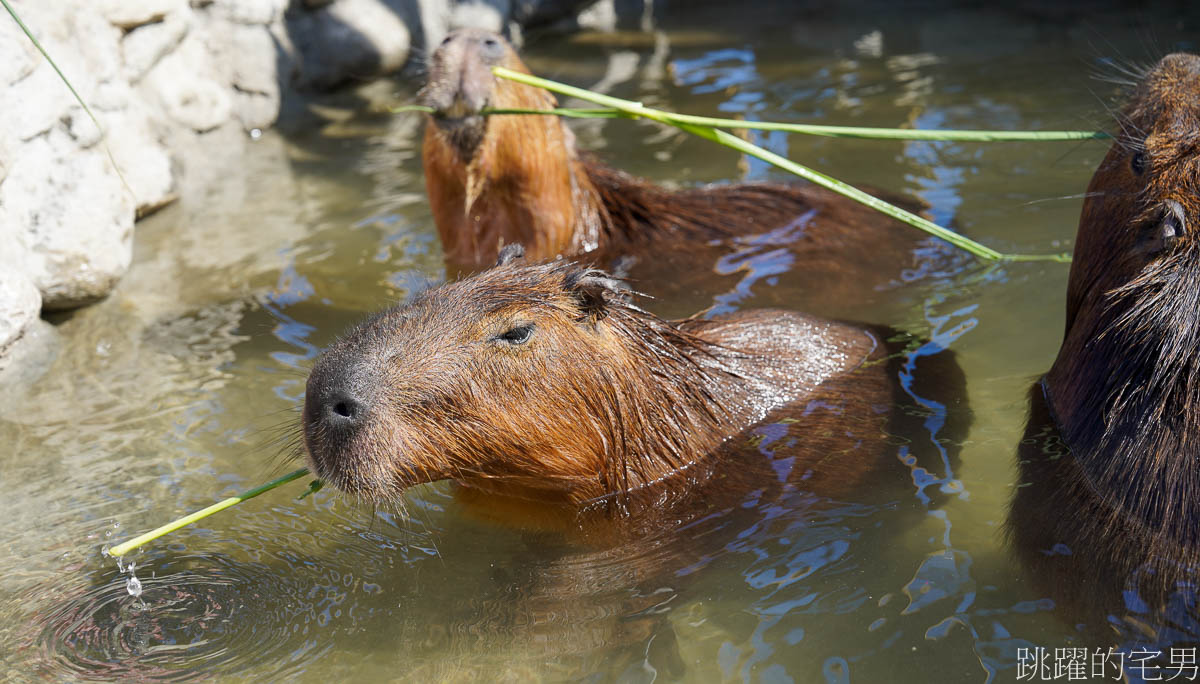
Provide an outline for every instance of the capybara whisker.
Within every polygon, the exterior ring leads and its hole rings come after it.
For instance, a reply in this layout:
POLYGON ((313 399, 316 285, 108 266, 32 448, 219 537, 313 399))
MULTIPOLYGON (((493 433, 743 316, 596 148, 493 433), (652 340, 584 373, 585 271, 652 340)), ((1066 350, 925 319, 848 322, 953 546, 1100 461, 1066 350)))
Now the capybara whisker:
POLYGON ((1077 194, 1043 198, 1021 203, 1021 206, 1027 206, 1044 203, 1057 201, 1085 199, 1098 196, 1102 193, 1088 193, 1086 192, 1077 194))

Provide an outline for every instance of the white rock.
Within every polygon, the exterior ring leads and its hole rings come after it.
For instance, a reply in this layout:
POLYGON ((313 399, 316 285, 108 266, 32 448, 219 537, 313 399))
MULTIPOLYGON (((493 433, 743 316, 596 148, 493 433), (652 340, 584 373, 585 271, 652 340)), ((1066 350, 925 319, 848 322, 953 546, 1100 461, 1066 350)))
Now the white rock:
POLYGON ((98 84, 88 101, 89 105, 98 116, 104 112, 119 111, 129 107, 134 100, 134 95, 129 82, 123 79, 106 81, 98 84))
POLYGON ((58 76, 50 66, 43 61, 29 76, 4 89, 4 101, 12 105, 0 108, 0 127, 9 131, 17 140, 25 141, 45 133, 58 123, 75 101, 58 76))
POLYGON ((454 7, 450 20, 450 28, 461 28, 465 27, 478 28, 496 32, 502 31, 511 9, 507 1, 492 0, 488 2, 474 1, 463 2, 454 7))
POLYGON ((172 119, 196 131, 201 132, 214 129, 231 118, 232 104, 228 88, 215 79, 210 56, 203 43, 190 33, 180 47, 162 59, 146 76, 145 82, 158 95, 165 110, 172 119))
POLYGON ((274 39, 270 32, 261 27, 241 25, 235 25, 229 33, 231 50, 230 56, 232 83, 238 90, 266 95, 278 99, 280 92, 277 64, 279 57, 274 39))
MULTIPOLYGON (((89 4, 76 7, 57 7, 57 13, 50 13, 46 6, 22 5, 19 9, 34 32, 82 98, 89 99, 99 83, 117 78, 119 61, 117 50, 120 30, 107 23, 89 4)), ((46 132, 67 114, 67 109, 78 104, 56 71, 40 56, 33 71, 6 88, 4 95, 5 106, 0 109, 0 127, 9 128, 19 140, 26 140, 46 132)), ((28 40, 22 35, 14 39, 24 43, 28 40)), ((0 24, 10 22, 6 18, 0 24)))
POLYGON ((106 116, 104 122, 107 132, 106 140, 117 166, 135 197, 136 211, 139 216, 159 208, 175 199, 175 183, 171 157, 167 149, 154 133, 154 127, 147 112, 142 107, 134 107, 118 114, 106 116))
POLYGON ((187 8, 186 0, 99 0, 96 4, 100 12, 108 22, 114 25, 127 30, 162 21, 171 14, 187 8))
MULTIPOLYGON (((0 130, 0 184, 2 184, 7 175, 8 167, 15 154, 15 151, 19 145, 11 135, 6 135, 4 130, 0 130)), ((0 220, 2 220, 2 213, 3 209, 0 207, 0 220)), ((3 234, 0 232, 0 239, 3 239, 3 234)))
POLYGON ((53 325, 39 318, 35 314, 20 336, 4 349, 0 349, 0 392, 10 397, 23 392, 35 383, 47 371, 61 351, 63 344, 61 336, 53 325))
POLYGON ((615 30, 619 22, 618 12, 612 0, 600 0, 600 1, 584 9, 580 13, 576 21, 581 28, 596 31, 607 32, 615 30))
POLYGON ((396 13, 377 0, 340 0, 315 11, 299 15, 289 23, 289 30, 301 55, 303 80, 309 87, 328 88, 349 79, 390 73, 402 67, 408 59, 411 43, 411 36, 407 25, 396 13))
POLYGON ((42 294, 43 306, 48 309, 72 308, 105 297, 127 269, 131 258, 134 202, 121 183, 107 156, 98 145, 82 151, 61 126, 46 135, 37 137, 22 146, 0 188, 0 203, 5 209, 4 221, 8 224, 0 233, 17 233, 29 252, 25 267, 42 294))
POLYGON ((0 366, 2 366, 5 352, 27 329, 38 317, 42 302, 40 293, 30 277, 19 266, 15 259, 11 260, 0 258, 0 366))
POLYGON ((134 83, 140 81, 162 58, 173 50, 183 41, 191 26, 192 12, 185 6, 181 11, 170 14, 167 18, 160 22, 143 26, 126 34, 122 40, 121 45, 125 78, 134 83))
POLYGON ((118 78, 121 70, 121 60, 119 46, 123 31, 109 23, 88 2, 65 8, 59 24, 45 37, 39 35, 39 40, 80 94, 87 99, 94 84, 118 78), (86 90, 80 88, 85 82, 89 84, 86 90))
POLYGON ((240 24, 263 25, 271 24, 281 17, 288 4, 287 0, 213 0, 211 7, 214 12, 223 17, 240 24))
POLYGON ((102 131, 82 107, 76 105, 69 108, 62 119, 68 133, 80 148, 88 148, 100 142, 103 136, 102 131))
MULTIPOLYGON (((0 87, 6 86, 28 76, 42 59, 33 44, 10 18, 4 16, 0 22, 0 87)), ((21 12, 19 3, 16 11, 21 12)))
POLYGON ((233 95, 233 105, 235 117, 241 124, 244 131, 249 132, 269 128, 277 121, 279 114, 279 100, 262 94, 249 92, 235 91, 233 95))

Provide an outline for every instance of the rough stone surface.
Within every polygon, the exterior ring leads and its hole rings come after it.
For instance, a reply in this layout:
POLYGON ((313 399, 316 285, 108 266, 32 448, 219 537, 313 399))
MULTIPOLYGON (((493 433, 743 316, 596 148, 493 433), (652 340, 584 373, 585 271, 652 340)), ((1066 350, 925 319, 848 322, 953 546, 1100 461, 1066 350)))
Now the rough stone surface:
POLYGON ((189 35, 175 51, 163 58, 146 76, 147 85, 156 92, 167 113, 174 121, 198 132, 215 129, 232 116, 232 95, 227 86, 223 86, 217 79, 211 64, 206 64, 205 55, 206 48, 199 38, 189 35))
POLYGON ((107 143, 115 162, 134 197, 138 217, 161 207, 176 197, 171 155, 155 134, 151 114, 143 107, 132 107, 104 118, 107 129, 107 143))
POLYGON ((394 9, 376 0, 339 0, 311 12, 300 13, 289 22, 288 30, 300 54, 300 77, 302 86, 311 89, 326 89, 354 78, 361 78, 393 72, 402 67, 409 57, 411 34, 409 28, 394 9))
POLYGON ((513 0, 512 14, 514 20, 525 26, 540 27, 573 20, 591 5, 596 4, 597 0, 513 0))
POLYGON ((281 19, 288 0, 213 0, 211 4, 213 10, 216 14, 236 23, 263 26, 271 24, 281 19))
POLYGON ((148 24, 162 21, 169 15, 187 8, 187 0, 100 0, 96 4, 100 12, 109 23, 122 29, 129 30, 148 24))
POLYGON ((511 3, 506 0, 468 0, 455 6, 450 16, 450 28, 467 26, 501 32, 505 30, 508 17, 511 13, 511 3))
POLYGON ((13 345, 37 319, 41 306, 41 296, 36 286, 28 276, 13 263, 4 264, 0 262, 0 364, 3 364, 4 353, 13 345))
POLYGON ((122 40, 122 55, 124 63, 124 76, 132 83, 138 82, 165 56, 175 49, 188 33, 193 21, 191 10, 185 5, 181 10, 168 15, 163 21, 143 26, 126 34, 122 40))
POLYGON ((0 87, 5 105, 0 108, 0 369, 15 353, 6 349, 38 324, 36 310, 76 307, 106 296, 130 264, 134 220, 186 193, 207 193, 217 182, 228 186, 228 168, 235 165, 247 132, 273 125, 285 101, 299 98, 298 91, 360 82, 402 69, 413 54, 428 52, 452 27, 478 26, 518 36, 522 23, 579 22, 579 12, 595 0, 53 0, 9 0, 99 119, 98 127, 14 22, 0 13, 0 87))
POLYGON ((36 68, 41 56, 31 42, 26 39, 14 22, 6 21, 0 23, 0 87, 7 86, 29 75, 36 68))
POLYGON ((73 308, 103 298, 126 270, 131 258, 134 202, 112 169, 106 154, 96 146, 67 153, 74 146, 68 133, 60 127, 30 141, 15 160, 0 190, 0 204, 5 207, 6 221, 25 230, 23 242, 31 254, 26 261, 26 271, 42 293, 43 307, 49 309, 73 308))
POLYGON ((61 351, 62 339, 55 327, 47 322, 38 318, 35 311, 21 335, 0 351, 0 392, 7 394, 21 394, 47 371, 61 351))

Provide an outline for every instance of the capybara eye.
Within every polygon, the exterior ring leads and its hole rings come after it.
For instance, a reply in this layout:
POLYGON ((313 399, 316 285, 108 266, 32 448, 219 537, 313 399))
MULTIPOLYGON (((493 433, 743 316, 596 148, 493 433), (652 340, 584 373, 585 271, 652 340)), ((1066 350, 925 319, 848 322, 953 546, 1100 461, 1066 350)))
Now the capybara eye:
POLYGON ((1146 168, 1146 157, 1144 152, 1139 151, 1134 153, 1130 162, 1132 171, 1137 175, 1143 174, 1146 168))
POLYGON ((1183 207, 1179 202, 1172 200, 1166 201, 1162 219, 1159 225, 1159 233, 1164 240, 1171 240, 1176 238, 1183 237, 1186 230, 1185 225, 1185 217, 1183 207))
POLYGON ((511 345, 520 345, 524 344, 530 340, 532 336, 534 328, 534 324, 527 324, 515 327, 499 335, 496 339, 511 345))
POLYGON ((444 46, 448 44, 452 41, 452 35, 448 35, 441 41, 440 45, 444 46))
POLYGON ((481 51, 482 55, 486 60, 493 61, 502 61, 504 54, 498 39, 491 37, 483 38, 481 51))

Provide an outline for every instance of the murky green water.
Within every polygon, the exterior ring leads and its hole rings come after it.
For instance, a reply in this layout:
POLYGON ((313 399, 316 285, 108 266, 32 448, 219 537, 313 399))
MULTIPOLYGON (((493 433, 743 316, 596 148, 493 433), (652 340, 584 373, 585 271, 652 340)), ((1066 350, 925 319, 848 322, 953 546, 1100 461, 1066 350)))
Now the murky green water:
MULTIPOLYGON (((344 95, 329 102, 351 115, 318 131, 267 135, 249 146, 244 165, 222 177, 204 201, 175 206, 139 225, 135 268, 109 301, 55 321, 49 370, 6 387, 0 395, 0 537, 8 563, 0 583, 0 676, 9 680, 154 679, 305 680, 557 680, 976 681, 1013 679, 1020 647, 1111 646, 1086 640, 1104 625, 1082 625, 1030 582, 1003 539, 1029 385, 1053 360, 1061 334, 1066 265, 967 266, 913 275, 913 282, 833 312, 842 317, 889 324, 935 340, 955 351, 966 374, 975 423, 944 480, 958 484, 930 503, 917 486, 884 502, 791 502, 717 525, 719 544, 696 566, 639 574, 654 559, 573 547, 548 536, 499 528, 464 515, 445 482, 411 491, 407 519, 359 507, 327 490, 298 502, 299 485, 279 490, 152 545, 136 557, 145 592, 135 600, 101 547, 288 470, 306 369, 320 349, 357 318, 446 276, 422 194, 418 120, 358 112, 369 97, 344 95)), ((1200 25, 1197 11, 1177 7, 1091 13, 1018 7, 998 12, 929 7, 924 19, 887 10, 808 14, 778 2, 767 9, 680 10, 662 17, 662 33, 540 41, 525 50, 534 72, 676 110, 790 121, 892 126, 1058 129, 1104 127, 1115 86, 1093 78, 1109 59, 1145 61, 1187 43, 1200 25)), ((993 144, 901 143, 792 138, 755 135, 772 149, 845 179, 913 194, 930 203, 934 217, 1003 251, 1069 250, 1086 181, 1106 148, 1100 143, 993 144)), ((579 123, 581 144, 632 172, 679 184, 784 176, 683 134, 622 120, 579 123)), ((764 277, 737 306, 788 305, 787 288, 764 277)), ((657 301, 651 306, 675 316, 690 313, 696 302, 657 301)), ((410 98, 417 85, 400 83, 398 99, 410 98)), ((707 304, 725 291, 699 294, 707 304)))

